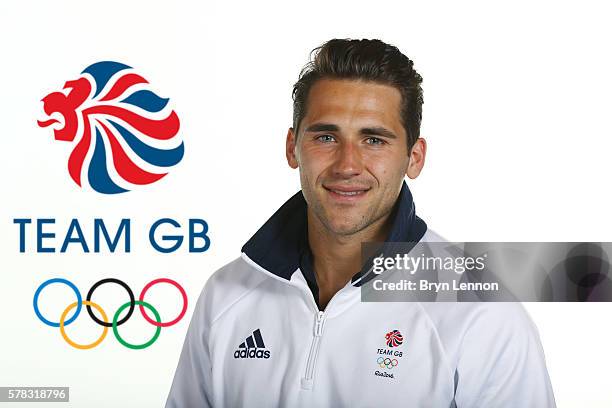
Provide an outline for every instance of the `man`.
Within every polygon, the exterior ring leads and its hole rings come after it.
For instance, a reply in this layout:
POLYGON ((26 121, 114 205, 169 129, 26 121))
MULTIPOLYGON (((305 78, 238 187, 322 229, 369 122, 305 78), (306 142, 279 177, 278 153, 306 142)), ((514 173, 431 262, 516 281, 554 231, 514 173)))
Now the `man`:
POLYGON ((440 240, 415 213, 412 197, 403 177, 417 178, 425 162, 426 144, 419 134, 422 100, 421 79, 412 62, 396 48, 377 40, 331 40, 318 49, 314 60, 306 66, 294 88, 294 118, 285 143, 288 166, 299 169, 302 190, 289 199, 242 248, 242 256, 215 273, 207 283, 196 305, 166 407, 370 407, 387 405, 413 407, 554 407, 554 400, 537 332, 519 303, 477 303, 361 302, 359 286, 365 279, 361 257, 361 242, 411 242, 440 240))

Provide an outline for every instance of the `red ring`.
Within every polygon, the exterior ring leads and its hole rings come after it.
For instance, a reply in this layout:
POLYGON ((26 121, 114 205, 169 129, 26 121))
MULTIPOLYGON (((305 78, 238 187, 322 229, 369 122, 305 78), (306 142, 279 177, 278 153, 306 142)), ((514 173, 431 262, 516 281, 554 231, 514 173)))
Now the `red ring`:
POLYGON ((146 320, 151 324, 158 327, 167 327, 171 326, 175 324, 182 319, 186 312, 187 308, 187 295, 185 291, 182 286, 175 281, 167 278, 160 278, 152 281, 147 284, 143 289, 139 297, 140 302, 144 300, 144 296, 147 290, 154 285, 158 283, 167 283, 171 284, 177 288, 181 293, 183 300, 183 307, 178 317, 171 321, 165 323, 156 321, 150 318, 146 313, 142 305, 139 306, 141 313, 146 320))

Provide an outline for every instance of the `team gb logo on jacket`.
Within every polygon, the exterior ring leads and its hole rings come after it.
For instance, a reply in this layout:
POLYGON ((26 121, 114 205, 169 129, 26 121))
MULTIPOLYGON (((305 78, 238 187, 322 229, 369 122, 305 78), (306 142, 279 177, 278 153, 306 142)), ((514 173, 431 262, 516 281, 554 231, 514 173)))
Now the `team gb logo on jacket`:
POLYGON ((47 118, 38 121, 39 126, 53 129, 55 139, 71 143, 72 150, 68 159, 68 172, 73 181, 80 187, 88 186, 99 193, 114 194, 126 192, 137 187, 154 183, 168 174, 168 170, 181 161, 184 153, 184 146, 179 134, 180 123, 177 114, 169 105, 169 99, 158 96, 152 89, 148 81, 129 66, 118 62, 102 61, 88 66, 77 79, 67 81, 62 90, 48 94, 42 100, 47 118))
POLYGON ((395 347, 400 346, 403 342, 403 337, 399 330, 391 330, 393 331, 389 332, 385 335, 385 339, 387 346, 391 347, 395 347))

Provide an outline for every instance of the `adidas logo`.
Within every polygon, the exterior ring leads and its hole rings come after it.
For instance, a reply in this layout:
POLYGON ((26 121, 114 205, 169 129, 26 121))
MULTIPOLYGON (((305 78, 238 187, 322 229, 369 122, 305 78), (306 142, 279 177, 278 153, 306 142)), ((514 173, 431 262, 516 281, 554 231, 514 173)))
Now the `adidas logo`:
POLYGON ((259 358, 259 359, 263 358, 267 359, 270 358, 270 351, 265 349, 265 345, 261 333, 259 329, 258 330, 253 331, 252 335, 246 338, 246 340, 240 344, 234 354, 234 358, 259 358))

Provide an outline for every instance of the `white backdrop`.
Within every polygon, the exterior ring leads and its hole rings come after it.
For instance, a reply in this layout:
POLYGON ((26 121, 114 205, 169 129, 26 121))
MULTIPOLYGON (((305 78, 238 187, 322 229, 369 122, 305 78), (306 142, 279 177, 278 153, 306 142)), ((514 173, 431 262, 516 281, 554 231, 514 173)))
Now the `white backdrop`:
MULTIPOLYGON (((450 241, 610 241, 611 224, 609 183, 612 125, 609 119, 612 73, 610 10, 601 2, 514 1, 510 2, 336 2, 313 0, 302 2, 134 2, 124 1, 93 2, 74 1, 34 2, 4 1, 0 4, 2 155, 0 162, 2 189, 0 227, 0 307, 3 324, 0 340, 0 386, 71 386, 71 407, 160 407, 165 402, 191 312, 203 284, 214 270, 239 255, 240 246, 299 186, 298 174, 285 164, 284 139, 291 120, 291 87, 312 48, 333 37, 378 38, 396 45, 413 59, 424 80, 425 101, 422 134, 430 144, 425 171, 411 185, 420 217, 450 241), (79 189, 66 173, 69 144, 53 140, 52 131, 37 127, 35 120, 44 118, 40 99, 77 76, 87 66, 102 59, 127 63, 148 79, 160 96, 169 97, 179 116, 186 150, 184 160, 160 182, 127 194, 107 196, 79 189), (135 351, 122 348, 110 334, 100 346, 90 351, 71 349, 55 329, 42 325, 32 311, 32 295, 40 282, 55 276, 69 277, 84 293, 96 280, 112 276, 126 280, 137 293, 153 277, 166 276, 181 282, 188 292, 190 304, 186 318, 174 327, 163 329, 159 340, 147 350, 135 351), (18 229, 12 220, 19 218, 55 218, 58 248, 71 218, 78 218, 89 237, 93 218, 99 217, 110 223, 126 217, 132 220, 132 254, 83 254, 75 249, 63 254, 18 253, 18 229), (150 248, 146 233, 153 220, 167 216, 183 223, 189 218, 203 218, 209 223, 212 246, 205 254, 189 254, 184 248, 173 254, 159 254, 150 248)), ((608 366, 612 363, 611 304, 527 304, 540 332, 558 407, 612 407, 608 366)), ((173 289, 160 288, 147 295, 164 316, 180 310, 180 299, 173 289)), ((50 314, 61 312, 72 295, 58 289, 43 302, 50 314)), ((145 341, 154 332, 146 323, 136 322, 125 331, 136 341, 145 341)), ((99 328, 85 318, 73 332, 95 337, 99 328)), ((122 300, 125 294, 110 287, 106 298, 122 300)))

